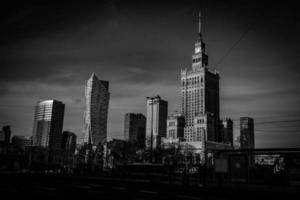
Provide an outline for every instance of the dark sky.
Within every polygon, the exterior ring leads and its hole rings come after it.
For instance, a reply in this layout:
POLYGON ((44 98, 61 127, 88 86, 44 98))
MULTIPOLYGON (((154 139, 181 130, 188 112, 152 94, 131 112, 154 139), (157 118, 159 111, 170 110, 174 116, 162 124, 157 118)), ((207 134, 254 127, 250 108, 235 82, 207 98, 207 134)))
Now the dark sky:
POLYGON ((256 147, 262 148, 273 147, 300 147, 300 58, 299 53, 300 17, 299 10, 295 3, 287 1, 277 3, 273 1, 207 1, 176 2, 168 1, 140 1, 121 3, 125 1, 110 1, 82 3, 67 3, 47 1, 21 3, 13 2, 9 5, 2 5, 0 9, 1 16, 0 47, 0 125, 10 124, 14 135, 32 135, 34 106, 38 100, 55 99, 63 101, 66 105, 64 129, 74 131, 81 141, 82 135, 84 100, 84 85, 94 71, 99 78, 110 82, 111 101, 109 110, 108 131, 109 137, 122 137, 124 114, 128 112, 146 112, 146 96, 159 94, 169 102, 169 113, 180 109, 180 69, 191 68, 191 57, 197 30, 197 13, 201 8, 203 34, 209 57, 209 69, 220 71, 221 117, 230 117, 234 120, 235 135, 239 134, 239 116, 249 116, 255 119, 255 133, 256 147))

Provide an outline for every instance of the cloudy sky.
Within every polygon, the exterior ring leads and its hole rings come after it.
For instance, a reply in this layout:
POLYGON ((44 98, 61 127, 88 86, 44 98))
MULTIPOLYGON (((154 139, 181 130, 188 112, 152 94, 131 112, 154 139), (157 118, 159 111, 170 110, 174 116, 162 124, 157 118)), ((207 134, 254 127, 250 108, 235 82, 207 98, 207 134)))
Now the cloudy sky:
POLYGON ((109 138, 122 138, 124 114, 128 112, 140 112, 146 114, 146 96, 159 94, 169 102, 169 113, 180 109, 180 69, 191 67, 191 57, 197 30, 197 12, 201 8, 203 34, 209 57, 209 68, 220 72, 221 117, 227 116, 234 120, 235 135, 239 134, 239 116, 249 116, 255 119, 255 139, 257 148, 278 147, 300 147, 300 56, 298 55, 300 47, 300 16, 296 5, 288 2, 282 3, 254 1, 242 1, 234 3, 227 1, 214 2, 210 1, 192 1, 188 3, 167 1, 137 1, 124 4, 119 1, 110 1, 83 3, 56 3, 50 1, 5 5, 0 7, 0 125, 10 124, 14 135, 32 135, 34 106, 38 100, 53 99, 63 101, 66 105, 64 129, 74 131, 78 136, 80 142, 82 138, 84 99, 84 85, 94 71, 100 79, 109 81, 111 96, 108 125, 109 138))

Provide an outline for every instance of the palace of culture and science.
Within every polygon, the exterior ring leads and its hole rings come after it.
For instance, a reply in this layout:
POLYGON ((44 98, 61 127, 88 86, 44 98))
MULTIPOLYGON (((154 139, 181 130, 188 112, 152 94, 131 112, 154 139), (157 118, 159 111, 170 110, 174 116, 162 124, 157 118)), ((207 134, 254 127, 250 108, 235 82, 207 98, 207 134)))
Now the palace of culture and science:
POLYGON ((199 12, 198 27, 198 32, 197 39, 195 43, 194 52, 192 56, 192 69, 188 70, 187 69, 181 70, 181 95, 182 101, 181 108, 181 112, 185 119, 184 136, 183 140, 187 143, 200 150, 204 150, 206 147, 206 140, 215 143, 221 141, 219 128, 220 119, 219 84, 219 74, 215 71, 214 73, 208 69, 208 57, 205 51, 205 44, 203 41, 201 30, 201 15, 199 12))

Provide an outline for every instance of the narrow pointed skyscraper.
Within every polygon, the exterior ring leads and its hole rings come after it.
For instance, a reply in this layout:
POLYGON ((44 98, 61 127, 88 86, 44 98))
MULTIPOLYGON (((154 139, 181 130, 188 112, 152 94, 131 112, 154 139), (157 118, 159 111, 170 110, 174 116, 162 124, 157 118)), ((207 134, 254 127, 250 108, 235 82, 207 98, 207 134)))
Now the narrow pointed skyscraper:
POLYGON ((109 89, 109 82, 107 81, 99 80, 95 74, 93 73, 87 83, 85 90, 85 104, 84 121, 84 125, 83 130, 85 135, 84 139, 84 143, 89 144, 96 146, 100 143, 106 142, 107 136, 107 125, 108 109, 110 96, 109 89))

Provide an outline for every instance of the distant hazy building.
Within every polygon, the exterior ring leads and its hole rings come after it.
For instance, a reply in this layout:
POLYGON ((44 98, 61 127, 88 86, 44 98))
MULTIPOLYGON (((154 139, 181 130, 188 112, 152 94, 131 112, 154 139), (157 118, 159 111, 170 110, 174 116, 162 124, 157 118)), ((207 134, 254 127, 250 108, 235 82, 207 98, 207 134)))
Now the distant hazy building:
POLYGON ((38 102, 35 108, 34 122, 33 131, 33 146, 47 147, 53 150, 61 149, 61 143, 64 115, 65 106, 62 102, 55 100, 47 100, 38 102))
POLYGON ((3 126, 1 131, 0 132, 0 141, 6 144, 9 144, 10 142, 11 133, 10 126, 3 126))
POLYGON ((254 121, 252 118, 246 117, 241 117, 240 120, 240 148, 243 149, 254 149, 255 147, 254 130, 254 121))
POLYGON ((206 116, 213 121, 213 129, 209 132, 207 136, 207 140, 213 141, 217 141, 217 137, 219 122, 219 79, 219 75, 217 72, 213 72, 208 69, 208 57, 205 51, 205 44, 203 41, 201 30, 201 17, 199 12, 198 30, 198 34, 197 39, 195 43, 194 49, 194 53, 192 56, 192 69, 190 70, 185 69, 181 71, 181 85, 182 113, 185 118, 186 125, 184 131, 184 135, 185 141, 194 145, 198 142, 200 146, 202 142, 194 126, 196 116, 200 116, 204 117, 206 116))
POLYGON ((222 120, 222 128, 223 142, 228 143, 226 144, 231 144, 232 148, 233 146, 233 121, 229 118, 225 118, 223 119, 222 120))
POLYGON ((25 150, 25 148, 31 146, 32 144, 32 137, 20 136, 21 135, 16 135, 12 137, 12 145, 15 146, 13 147, 21 150, 25 150))
POLYGON ((168 102, 164 100, 159 96, 154 96, 156 97, 147 97, 147 113, 146 134, 146 146, 151 148, 151 144, 153 149, 160 145, 161 141, 161 138, 166 136, 167 127, 167 123, 168 107, 168 102))
POLYGON ((75 133, 68 131, 64 131, 62 135, 62 149, 68 152, 73 153, 75 152, 76 146, 76 141, 77 137, 75 133))
POLYGON ((85 103, 84 122, 84 126, 83 130, 85 135, 84 140, 85 143, 95 146, 106 141, 107 139, 107 127, 108 109, 110 96, 109 89, 109 82, 107 81, 99 80, 94 73, 93 73, 87 83, 85 90, 85 103))
POLYGON ((139 113, 138 114, 132 113, 127 113, 125 114, 124 127, 124 139, 133 143, 137 143, 139 147, 144 147, 145 145, 146 125, 146 118, 143 114, 139 113))

